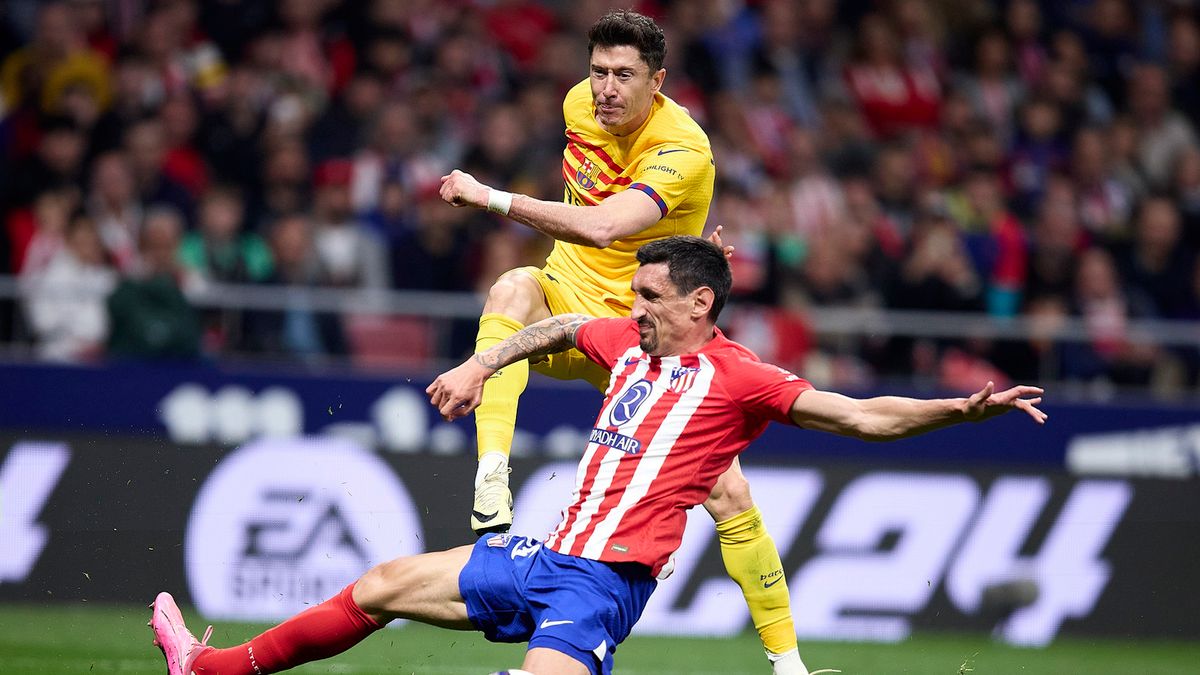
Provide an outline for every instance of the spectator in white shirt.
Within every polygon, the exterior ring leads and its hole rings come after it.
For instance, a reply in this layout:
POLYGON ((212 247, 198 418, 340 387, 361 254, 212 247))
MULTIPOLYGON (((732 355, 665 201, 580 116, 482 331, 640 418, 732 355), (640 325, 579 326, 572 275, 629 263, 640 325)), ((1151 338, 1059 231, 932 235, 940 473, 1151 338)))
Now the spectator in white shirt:
POLYGON ((76 213, 67 226, 64 245, 42 269, 22 278, 22 291, 26 315, 39 357, 57 361, 83 361, 99 355, 110 328, 105 303, 117 280, 117 274, 108 263, 100 236, 91 218, 83 213, 76 213))

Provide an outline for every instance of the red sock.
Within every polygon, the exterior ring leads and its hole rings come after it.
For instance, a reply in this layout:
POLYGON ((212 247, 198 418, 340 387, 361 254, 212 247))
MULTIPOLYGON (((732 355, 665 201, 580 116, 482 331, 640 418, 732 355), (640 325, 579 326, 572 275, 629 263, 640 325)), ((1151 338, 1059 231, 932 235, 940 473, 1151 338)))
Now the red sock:
POLYGON ((352 599, 353 582, 334 597, 291 618, 237 647, 207 650, 192 664, 196 675, 261 675, 273 673, 344 652, 383 626, 364 612, 352 599))

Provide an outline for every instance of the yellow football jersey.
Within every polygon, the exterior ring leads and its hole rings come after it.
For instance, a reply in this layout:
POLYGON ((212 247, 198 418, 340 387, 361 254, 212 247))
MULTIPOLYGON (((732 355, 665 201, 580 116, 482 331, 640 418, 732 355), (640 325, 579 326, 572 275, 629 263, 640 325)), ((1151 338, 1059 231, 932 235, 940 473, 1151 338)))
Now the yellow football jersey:
POLYGON ((634 299, 629 285, 637 268, 636 249, 649 241, 679 234, 700 235, 707 218, 714 187, 715 167, 708 136, 683 108, 660 92, 655 95, 650 116, 638 130, 624 137, 616 137, 603 130, 594 118, 594 103, 588 79, 569 90, 563 105, 567 142, 563 156, 562 172, 565 183, 564 202, 576 205, 593 205, 622 190, 637 189, 652 197, 659 207, 663 217, 649 228, 613 243, 609 248, 601 249, 557 241, 547 260, 546 271, 573 285, 578 293, 628 314, 634 299))

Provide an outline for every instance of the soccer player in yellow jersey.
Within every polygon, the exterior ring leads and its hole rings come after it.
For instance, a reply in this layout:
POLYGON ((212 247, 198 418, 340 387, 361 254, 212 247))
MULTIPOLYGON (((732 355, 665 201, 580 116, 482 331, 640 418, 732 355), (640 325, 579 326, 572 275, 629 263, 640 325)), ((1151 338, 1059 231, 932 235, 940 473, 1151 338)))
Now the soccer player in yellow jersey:
MULTIPOLYGON (((617 10, 603 16, 589 31, 590 77, 569 90, 563 106, 567 143, 563 154, 564 202, 549 202, 494 189, 457 170, 442 178, 441 197, 451 205, 484 208, 514 219, 557 240, 544 268, 528 267, 507 271, 490 289, 480 322, 475 351, 482 352, 530 324, 556 314, 580 313, 601 317, 630 315, 633 302, 631 279, 637 267, 635 252, 645 242, 677 234, 700 235, 708 215, 716 170, 708 138, 686 110, 660 92, 664 77, 665 36, 652 19, 631 11, 617 10)), ((781 559, 752 498, 737 461, 718 482, 705 506, 716 522, 725 568, 741 588, 776 675, 808 674, 799 656, 781 559)), ((512 521, 512 499, 508 484, 508 457, 513 436, 518 399, 527 384, 529 369, 562 379, 585 379, 604 392, 611 375, 576 351, 548 356, 535 363, 519 362, 500 370, 486 382, 476 416, 479 462, 471 527, 478 533, 507 530, 512 521)))

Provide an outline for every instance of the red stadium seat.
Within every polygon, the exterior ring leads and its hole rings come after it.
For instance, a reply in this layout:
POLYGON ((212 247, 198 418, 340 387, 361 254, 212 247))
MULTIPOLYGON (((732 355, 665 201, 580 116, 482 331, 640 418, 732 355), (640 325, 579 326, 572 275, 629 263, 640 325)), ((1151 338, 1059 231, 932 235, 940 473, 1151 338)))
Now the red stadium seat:
POLYGON ((358 366, 369 367, 427 366, 433 354, 434 333, 429 319, 414 317, 389 317, 373 315, 350 315, 345 318, 345 329, 350 348, 353 363, 358 366))

